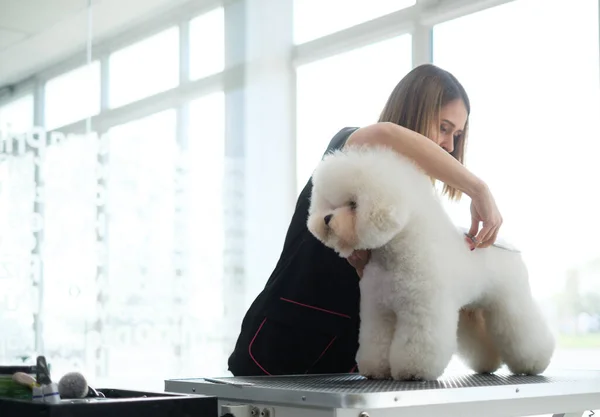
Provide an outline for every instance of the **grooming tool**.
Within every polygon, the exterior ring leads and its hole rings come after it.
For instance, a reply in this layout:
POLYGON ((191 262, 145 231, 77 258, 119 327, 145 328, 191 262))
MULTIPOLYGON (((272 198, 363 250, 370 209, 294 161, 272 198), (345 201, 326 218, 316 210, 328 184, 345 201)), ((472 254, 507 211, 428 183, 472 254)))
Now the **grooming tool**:
POLYGON ((98 391, 92 387, 88 386, 89 391, 88 394, 88 398, 92 397, 106 398, 103 392, 99 391, 98 391))
POLYGON ((31 389, 36 386, 39 386, 36 381, 36 379, 32 376, 23 372, 17 372, 12 375, 12 380, 17 383, 21 385, 25 386, 31 389))
POLYGON ((36 381, 32 374, 35 374, 35 369, 31 366, 0 366, 0 398, 20 399, 28 401, 32 399, 32 387, 31 383, 36 381))
POLYGON ((51 382, 52 383, 42 386, 43 398, 44 403, 53 404, 58 404, 61 400, 58 388, 58 384, 51 382))
POLYGON ((476 245, 477 243, 476 239, 474 238, 476 237, 468 233, 464 233, 466 234, 464 235, 470 239, 472 243, 476 245))
POLYGON ((66 374, 59 380, 58 389, 61 399, 74 400, 97 398, 105 398, 105 395, 88 385, 86 378, 80 372, 71 372, 66 374))
MULTIPOLYGON (((497 238, 493 244, 492 245, 492 246, 513 252, 520 253, 521 251, 514 246, 503 240, 499 238, 497 238)), ((473 244, 476 244, 476 241, 475 236, 471 235, 466 228, 465 228, 460 227, 462 228, 460 228, 465 236, 471 240, 473 244)))
POLYGON ((42 392, 43 396, 43 402, 46 403, 55 404, 60 403, 60 396, 58 388, 58 384, 52 382, 49 369, 46 360, 44 356, 38 356, 36 362, 36 377, 37 383, 41 385, 42 392))
POLYGON ((50 384, 52 382, 50 376, 50 372, 46 360, 44 356, 38 356, 36 360, 36 379, 37 383, 41 385, 41 386, 50 384))
POLYGON ((43 390, 41 386, 37 385, 32 388, 32 401, 38 403, 44 402, 43 390))
POLYGON ((102 401, 109 401, 107 398, 103 397, 87 397, 85 398, 63 399, 61 399, 61 404, 69 404, 88 403, 88 404, 102 401))
POLYGON ((77 372, 71 372, 66 374, 59 380, 58 387, 61 398, 66 399, 78 399, 87 397, 90 391, 87 382, 85 378, 81 373, 77 372))

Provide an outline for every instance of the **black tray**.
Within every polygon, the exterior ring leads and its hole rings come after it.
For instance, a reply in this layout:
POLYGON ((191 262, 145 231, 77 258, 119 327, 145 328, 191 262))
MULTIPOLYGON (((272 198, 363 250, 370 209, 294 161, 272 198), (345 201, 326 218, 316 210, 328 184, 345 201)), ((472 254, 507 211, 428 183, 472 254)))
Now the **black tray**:
POLYGON ((129 417, 133 416, 154 417, 218 417, 217 397, 198 395, 185 395, 169 393, 161 393, 134 391, 114 389, 96 389, 104 394, 106 398, 97 401, 81 402, 81 400, 62 400, 60 404, 53 404, 35 403, 28 401, 0 398, 0 416, 5 417, 105 417, 129 417))

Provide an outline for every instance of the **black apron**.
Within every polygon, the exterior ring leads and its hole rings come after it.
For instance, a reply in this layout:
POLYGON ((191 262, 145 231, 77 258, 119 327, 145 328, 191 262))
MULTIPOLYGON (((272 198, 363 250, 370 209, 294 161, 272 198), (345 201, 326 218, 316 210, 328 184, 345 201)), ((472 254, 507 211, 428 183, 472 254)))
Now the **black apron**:
MULTIPOLYGON (((354 372, 356 367, 355 357, 358 347, 359 307, 359 278, 355 270, 348 262, 315 238, 308 230, 306 224, 312 185, 310 179, 300 194, 285 240, 280 259, 262 291, 251 305, 242 322, 240 334, 233 352, 228 359, 229 370, 236 376, 317 374, 354 372)), ((348 136, 358 128, 344 128, 333 137, 325 153, 343 148, 348 136)))

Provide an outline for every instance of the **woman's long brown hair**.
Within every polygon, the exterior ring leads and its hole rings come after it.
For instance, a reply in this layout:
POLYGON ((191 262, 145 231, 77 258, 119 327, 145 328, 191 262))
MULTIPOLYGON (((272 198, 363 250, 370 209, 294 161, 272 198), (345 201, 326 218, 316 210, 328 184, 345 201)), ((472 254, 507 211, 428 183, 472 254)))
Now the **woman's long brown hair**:
MULTIPOLYGON (((392 92, 379 118, 379 122, 389 122, 397 124, 431 138, 433 133, 430 129, 438 129, 440 124, 439 120, 441 108, 448 103, 458 99, 464 102, 468 116, 470 112, 470 102, 464 88, 452 74, 432 64, 424 64, 413 69, 398 83, 392 92)), ((451 155, 464 165, 468 126, 468 118, 463 133, 455 139, 453 151, 451 155)), ((444 184, 443 193, 453 200, 459 200, 462 192, 444 184)))

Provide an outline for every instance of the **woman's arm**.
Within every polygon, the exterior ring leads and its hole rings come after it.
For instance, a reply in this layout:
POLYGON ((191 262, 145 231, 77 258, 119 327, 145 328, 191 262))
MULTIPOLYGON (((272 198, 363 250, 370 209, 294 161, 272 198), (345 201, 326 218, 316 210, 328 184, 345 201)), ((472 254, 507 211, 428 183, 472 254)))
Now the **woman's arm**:
POLYGON ((480 179, 472 173, 451 155, 435 143, 424 136, 396 124, 383 122, 361 128, 352 133, 346 142, 346 146, 357 145, 384 145, 413 160, 426 174, 463 192, 472 199, 471 209, 472 219, 470 234, 475 237, 478 247, 488 247, 495 241, 502 219, 488 186, 480 179), (479 222, 484 223, 480 231, 479 222))
POLYGON ((393 123, 382 122, 361 128, 352 133, 347 140, 346 145, 384 145, 413 160, 424 171, 430 176, 461 191, 470 197, 482 192, 486 185, 451 155, 431 140, 420 134, 393 123))

